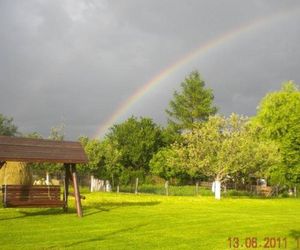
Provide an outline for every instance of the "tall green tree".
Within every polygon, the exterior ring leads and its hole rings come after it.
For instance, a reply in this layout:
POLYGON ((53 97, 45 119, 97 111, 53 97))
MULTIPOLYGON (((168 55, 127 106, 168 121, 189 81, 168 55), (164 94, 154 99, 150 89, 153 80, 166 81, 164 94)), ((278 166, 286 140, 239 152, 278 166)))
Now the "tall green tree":
POLYGON ((4 116, 5 115, 0 114, 0 135, 9 136, 14 136, 18 135, 18 129, 16 125, 14 125, 13 120, 13 118, 4 116))
POLYGON ((198 71, 194 71, 189 74, 181 84, 181 91, 179 92, 175 91, 172 99, 169 104, 169 109, 165 110, 168 116, 168 122, 175 130, 186 129, 192 129, 194 122, 200 122, 208 120, 209 115, 213 115, 217 112, 217 108, 213 104, 214 97, 212 89, 205 88, 205 82, 202 80, 198 71))
POLYGON ((256 117, 252 120, 254 125, 260 127, 263 138, 274 140, 279 145, 282 158, 282 167, 271 173, 274 179, 280 180, 281 183, 289 183, 290 185, 299 183, 300 179, 300 92, 296 84, 291 81, 287 82, 283 83, 281 90, 269 93, 263 98, 258 108, 256 117))
POLYGON ((110 130, 106 137, 111 143, 118 151, 120 155, 120 164, 127 169, 131 169, 133 173, 134 172, 147 173, 149 170, 149 163, 153 155, 157 152, 160 147, 164 146, 162 135, 160 127, 153 122, 151 118, 140 118, 132 117, 120 124, 114 125, 110 130))

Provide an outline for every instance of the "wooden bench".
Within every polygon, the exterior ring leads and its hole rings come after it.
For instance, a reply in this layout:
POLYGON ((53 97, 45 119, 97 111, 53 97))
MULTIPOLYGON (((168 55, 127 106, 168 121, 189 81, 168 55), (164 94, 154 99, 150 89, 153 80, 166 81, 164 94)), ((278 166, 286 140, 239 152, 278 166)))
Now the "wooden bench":
POLYGON ((60 186, 48 186, 36 185, 32 186, 18 185, 2 185, 3 202, 3 206, 6 207, 65 207, 65 202, 61 198, 60 186))

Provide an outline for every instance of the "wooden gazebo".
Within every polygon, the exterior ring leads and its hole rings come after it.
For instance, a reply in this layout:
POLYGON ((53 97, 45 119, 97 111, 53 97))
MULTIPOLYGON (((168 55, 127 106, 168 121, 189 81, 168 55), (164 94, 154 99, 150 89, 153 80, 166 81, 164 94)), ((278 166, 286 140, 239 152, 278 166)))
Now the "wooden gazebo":
POLYGON ((71 181, 73 183, 77 214, 81 218, 83 214, 82 212, 81 199, 78 182, 76 171, 76 164, 83 163, 87 163, 88 161, 87 157, 80 143, 79 142, 63 141, 58 141, 42 139, 35 139, 16 137, 0 136, 0 167, 7 161, 16 161, 30 163, 63 163, 65 172, 64 179, 64 185, 63 206, 66 210, 68 207, 69 185, 71 181))

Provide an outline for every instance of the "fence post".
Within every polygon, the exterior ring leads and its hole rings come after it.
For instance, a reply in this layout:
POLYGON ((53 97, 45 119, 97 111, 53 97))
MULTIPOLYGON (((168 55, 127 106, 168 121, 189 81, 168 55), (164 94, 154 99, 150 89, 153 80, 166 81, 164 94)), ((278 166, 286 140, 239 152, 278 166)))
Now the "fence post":
POLYGON ((165 181, 165 188, 166 196, 170 195, 169 194, 169 181, 165 181))
POLYGON ((94 190, 95 183, 94 182, 94 177, 95 176, 91 175, 91 180, 90 191, 93 192, 94 190))
POLYGON ((138 194, 138 184, 139 180, 140 179, 136 178, 135 189, 135 194, 138 194))

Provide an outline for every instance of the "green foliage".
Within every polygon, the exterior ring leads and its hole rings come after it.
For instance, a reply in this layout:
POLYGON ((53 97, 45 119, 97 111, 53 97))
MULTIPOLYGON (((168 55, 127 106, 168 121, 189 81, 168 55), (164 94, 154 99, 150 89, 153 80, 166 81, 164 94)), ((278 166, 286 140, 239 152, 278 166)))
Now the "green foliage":
POLYGON ((290 81, 282 84, 282 88, 280 91, 269 93, 263 98, 258 108, 257 115, 253 120, 253 124, 261 129, 261 133, 263 138, 274 140, 279 146, 282 157, 282 164, 281 168, 274 169, 270 175, 273 179, 274 182, 276 179, 280 183, 284 182, 287 183, 296 183, 300 181, 300 92, 297 87, 298 86, 290 81))
POLYGON ((206 121, 210 115, 216 114, 217 108, 213 104, 214 97, 211 89, 206 89, 204 81, 201 78, 199 72, 193 70, 185 80, 181 84, 181 92, 179 93, 175 90, 173 97, 169 104, 169 109, 166 110, 166 112, 169 117, 168 122, 172 126, 177 130, 184 129, 188 129, 192 128, 194 123, 197 122, 206 121))
POLYGON ((98 177, 100 173, 99 174, 102 165, 103 167, 103 144, 97 139, 90 139, 81 137, 80 139, 79 139, 82 144, 83 147, 88 158, 88 163, 86 164, 79 164, 78 167, 79 172, 92 174, 98 177))
POLYGON ((233 175, 239 172, 263 172, 268 167, 276 165, 279 161, 278 154, 278 150, 276 146, 270 142, 267 143, 257 140, 252 131, 246 123, 247 119, 234 114, 227 118, 219 116, 210 117, 208 121, 204 123, 198 124, 189 132, 184 135, 184 142, 180 144, 174 144, 173 148, 180 157, 179 163, 182 167, 190 176, 205 175, 221 181, 225 180, 229 175, 233 175))
POLYGON ((170 180, 171 178, 178 177, 180 174, 180 169, 177 165, 178 160, 178 156, 176 151, 171 149, 172 148, 163 148, 157 152, 153 157, 150 162, 150 169, 152 174, 159 176, 164 179, 166 180, 170 180))
POLYGON ((7 136, 15 136, 19 134, 18 131, 17 126, 13 124, 13 118, 10 118, 5 116, 1 114, 0 115, 0 135, 7 136))
POLYGON ((59 141, 63 141, 65 137, 65 124, 63 123, 57 126, 52 127, 50 132, 49 139, 59 141))
POLYGON ((169 124, 166 127, 162 128, 162 136, 163 144, 168 146, 176 142, 176 141, 178 142, 182 140, 182 136, 181 135, 175 128, 175 127, 169 124))
POLYGON ((98 178, 105 179, 109 179, 113 185, 128 181, 127 173, 124 171, 124 167, 121 163, 121 157, 122 157, 121 153, 109 139, 106 139, 102 141, 95 139, 90 139, 86 137, 82 137, 78 139, 81 143, 88 157, 89 161, 87 164, 78 164, 78 170, 82 173, 91 174, 98 178))
POLYGON ((126 173, 124 177, 124 167, 121 162, 122 156, 122 154, 120 150, 115 146, 113 142, 107 139, 102 142, 103 156, 103 161, 102 172, 101 170, 102 175, 111 180, 112 186, 115 186, 115 184, 119 184, 121 182, 126 181, 126 173))
POLYGON ((35 139, 43 139, 42 135, 41 135, 37 132, 31 132, 33 133, 29 133, 25 135, 25 137, 35 139))
POLYGON ((121 155, 120 164, 126 168, 131 168, 134 170, 142 170, 148 173, 149 167, 149 162, 154 154, 158 151, 159 148, 163 146, 163 141, 162 137, 161 130, 151 119, 147 118, 142 118, 138 119, 133 116, 126 121, 120 124, 115 125, 111 128, 109 133, 107 134, 107 138, 114 147, 114 148, 118 150, 121 155))

